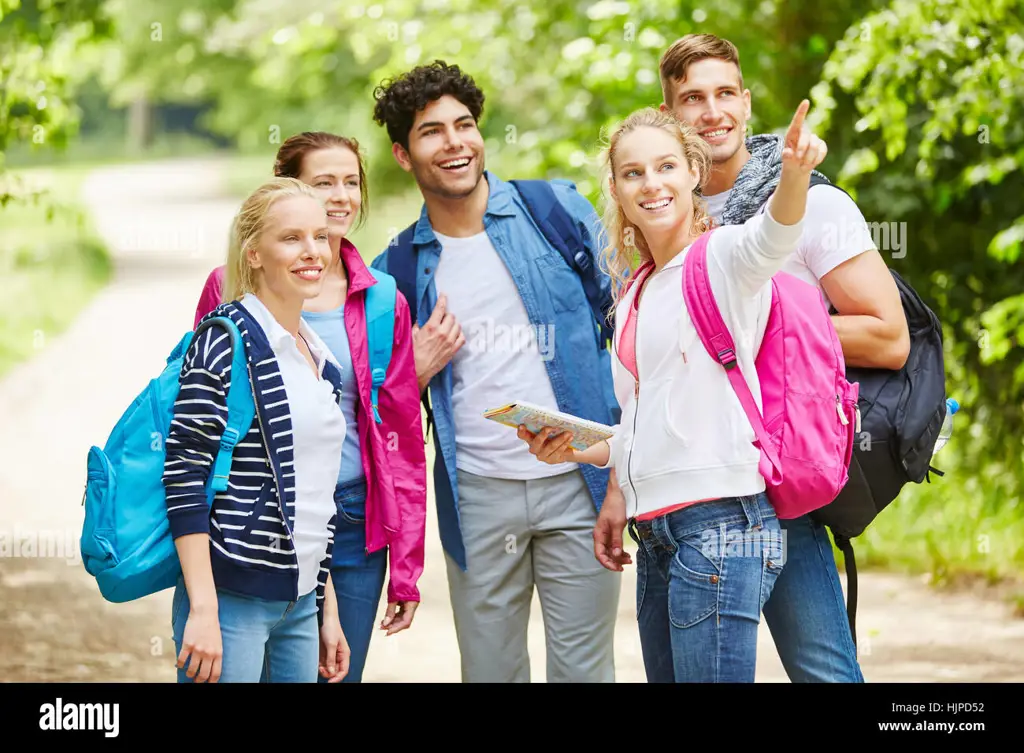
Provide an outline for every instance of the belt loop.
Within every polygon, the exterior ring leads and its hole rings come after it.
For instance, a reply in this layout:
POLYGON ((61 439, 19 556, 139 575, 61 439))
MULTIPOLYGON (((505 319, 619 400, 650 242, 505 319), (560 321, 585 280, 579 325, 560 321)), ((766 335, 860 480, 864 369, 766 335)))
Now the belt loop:
POLYGON ((671 514, 663 514, 654 518, 651 523, 651 535, 659 545, 674 554, 677 548, 670 521, 671 514))
POLYGON ((748 522, 748 529, 753 530, 760 530, 763 525, 763 521, 759 504, 760 495, 742 496, 741 503, 748 522))

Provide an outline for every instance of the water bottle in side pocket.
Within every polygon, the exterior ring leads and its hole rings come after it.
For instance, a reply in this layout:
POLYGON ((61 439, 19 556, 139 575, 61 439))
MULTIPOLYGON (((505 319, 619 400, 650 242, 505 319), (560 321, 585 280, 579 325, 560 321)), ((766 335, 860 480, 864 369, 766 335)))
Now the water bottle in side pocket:
POLYGON ((933 453, 936 453, 943 448, 950 439, 953 429, 953 417, 959 409, 959 403, 953 398, 946 399, 946 415, 940 430, 933 453))

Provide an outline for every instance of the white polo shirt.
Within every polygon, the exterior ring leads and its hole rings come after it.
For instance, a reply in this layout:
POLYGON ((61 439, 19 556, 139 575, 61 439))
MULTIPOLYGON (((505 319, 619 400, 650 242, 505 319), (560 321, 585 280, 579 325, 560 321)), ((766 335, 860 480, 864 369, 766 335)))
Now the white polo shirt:
MULTIPOLYGON (((265 333, 277 359, 285 386, 292 427, 294 469, 284 468, 282 483, 293 486, 295 491, 295 514, 293 532, 299 570, 298 593, 300 597, 315 589, 321 564, 325 556, 329 536, 328 525, 336 509, 334 494, 341 462, 341 455, 347 427, 343 412, 334 399, 332 383, 322 375, 326 358, 337 361, 306 321, 300 318, 299 333, 304 337, 317 364, 319 375, 314 375, 295 338, 285 330, 261 301, 254 294, 247 294, 240 301, 255 317, 265 333)), ((267 541, 268 546, 286 543, 267 541)))

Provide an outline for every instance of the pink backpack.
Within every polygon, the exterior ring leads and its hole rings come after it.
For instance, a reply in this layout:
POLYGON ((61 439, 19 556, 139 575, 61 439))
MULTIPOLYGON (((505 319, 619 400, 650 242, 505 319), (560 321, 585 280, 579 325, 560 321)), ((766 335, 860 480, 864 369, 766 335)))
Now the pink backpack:
POLYGON ((754 430, 761 455, 760 470, 766 481, 766 493, 780 519, 796 518, 833 502, 847 482, 859 413, 857 405, 860 384, 847 382, 841 345, 818 288, 783 272, 772 277, 772 300, 766 329, 755 363, 762 393, 763 419, 736 362, 734 342, 722 318, 712 292, 707 270, 708 230, 694 244, 684 261, 683 292, 689 314, 708 353, 722 364, 754 430))

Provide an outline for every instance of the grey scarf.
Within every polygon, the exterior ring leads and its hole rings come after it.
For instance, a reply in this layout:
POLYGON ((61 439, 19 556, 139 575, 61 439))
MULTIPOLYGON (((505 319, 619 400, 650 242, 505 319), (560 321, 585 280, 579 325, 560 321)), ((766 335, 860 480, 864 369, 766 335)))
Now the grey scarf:
MULTIPOLYGON (((762 134, 749 137, 744 141, 751 156, 738 175, 722 213, 720 225, 742 224, 757 213, 768 200, 778 184, 782 169, 781 158, 783 146, 783 137, 771 134, 762 134)), ((816 170, 812 172, 824 179, 823 175, 816 170)))

